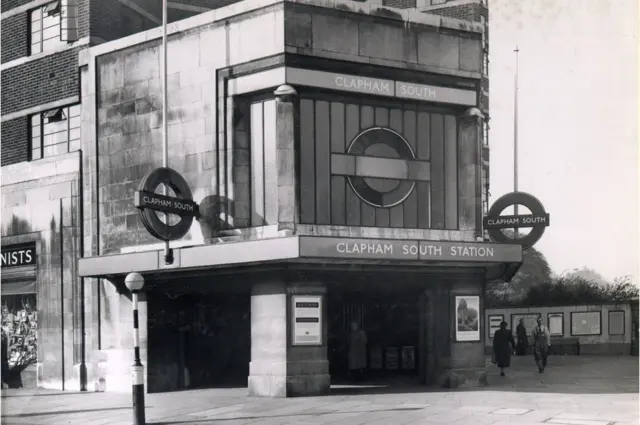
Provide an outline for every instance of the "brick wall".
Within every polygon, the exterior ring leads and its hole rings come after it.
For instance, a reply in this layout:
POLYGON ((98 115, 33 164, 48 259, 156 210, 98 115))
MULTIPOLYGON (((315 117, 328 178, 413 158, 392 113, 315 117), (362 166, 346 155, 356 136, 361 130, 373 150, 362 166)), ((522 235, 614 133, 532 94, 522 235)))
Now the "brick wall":
POLYGON ((12 164, 28 160, 28 117, 21 117, 1 123, 1 138, 2 142, 1 157, 1 167, 12 164))
POLYGON ((1 3, 1 12, 5 12, 14 8, 22 6, 29 3, 34 0, 2 0, 1 3))
POLYGON ((29 32, 28 19, 28 13, 13 16, 2 20, 1 26, 2 26, 1 32, 2 42, 1 62, 4 63, 28 55, 29 32))
MULTIPOLYGON (((488 20, 488 8, 481 4, 473 3, 475 4, 467 4, 441 8, 430 10, 427 13, 438 15, 446 17, 471 21, 476 22, 480 22, 481 16, 484 16, 488 20)), ((389 0, 392 1, 403 1, 401 0, 389 0)))
POLYGON ((1 75, 2 101, 1 113, 4 115, 38 105, 63 99, 75 95, 79 95, 79 73, 77 67, 78 61, 77 56, 79 48, 75 48, 49 55, 37 60, 31 61, 22 65, 13 67, 3 71, 1 75))
POLYGON ((411 8, 415 8, 416 6, 416 0, 383 0, 383 5, 385 6, 399 8, 404 9, 411 8))

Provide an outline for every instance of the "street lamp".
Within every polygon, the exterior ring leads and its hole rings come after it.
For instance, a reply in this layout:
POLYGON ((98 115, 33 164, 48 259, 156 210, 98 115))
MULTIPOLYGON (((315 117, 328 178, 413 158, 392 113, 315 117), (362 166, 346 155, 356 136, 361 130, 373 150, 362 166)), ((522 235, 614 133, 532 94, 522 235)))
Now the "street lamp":
POLYGON ((128 289, 132 292, 133 316, 134 362, 132 366, 132 394, 134 425, 145 425, 144 380, 144 370, 140 359, 139 338, 138 298, 138 292, 144 287, 144 279, 142 275, 138 273, 129 273, 125 279, 125 283, 128 289))

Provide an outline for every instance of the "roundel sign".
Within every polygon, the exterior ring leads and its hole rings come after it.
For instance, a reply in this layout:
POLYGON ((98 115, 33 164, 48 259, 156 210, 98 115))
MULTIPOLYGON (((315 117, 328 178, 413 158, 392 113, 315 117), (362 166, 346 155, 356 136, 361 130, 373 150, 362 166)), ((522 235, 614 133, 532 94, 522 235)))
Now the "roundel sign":
POLYGON ((162 167, 151 171, 142 181, 138 191, 135 195, 135 205, 138 209, 141 220, 146 229, 155 237, 161 240, 168 241, 180 239, 188 233, 194 217, 199 215, 198 206, 192 199, 192 193, 183 177, 172 168, 162 167), (158 216, 158 212, 180 216, 178 223, 171 225, 162 221, 158 216), (173 190, 175 197, 166 196, 154 193, 160 184, 164 184, 173 190))
POLYGON ((516 243, 522 245, 524 249, 533 246, 542 236, 546 228, 550 223, 550 216, 545 210, 542 204, 536 197, 524 192, 513 192, 502 196, 493 204, 483 222, 484 228, 488 230, 489 235, 495 242, 506 243, 516 243), (521 205, 529 209, 532 214, 526 215, 500 215, 504 210, 515 205, 521 205), (533 228, 527 235, 518 235, 517 228, 533 228), (511 228, 515 230, 512 238, 500 230, 506 228, 511 228))
POLYGON ((387 208, 400 204, 405 201, 415 188, 416 181, 429 179, 429 163, 418 161, 412 147, 399 133, 387 128, 374 127, 363 131, 354 138, 347 150, 347 155, 354 159, 352 168, 346 173, 348 182, 355 194, 364 202, 374 207, 387 208))

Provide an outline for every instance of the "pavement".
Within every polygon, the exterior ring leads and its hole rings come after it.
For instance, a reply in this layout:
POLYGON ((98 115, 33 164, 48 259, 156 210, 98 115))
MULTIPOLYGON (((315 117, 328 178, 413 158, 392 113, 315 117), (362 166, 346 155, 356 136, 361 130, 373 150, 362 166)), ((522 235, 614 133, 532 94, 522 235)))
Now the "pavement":
MULTIPOLYGON (((322 424, 345 425, 433 425, 437 424, 520 425, 637 425, 639 421, 638 357, 572 356, 552 356, 545 374, 538 375, 532 357, 514 357, 505 377, 500 377, 497 369, 488 362, 489 386, 480 389, 454 390, 409 386, 392 388, 372 385, 332 387, 331 395, 316 397, 277 399, 248 397, 246 388, 192 390, 146 395, 146 418, 148 424, 241 425, 315 425, 322 424)), ((107 425, 132 424, 131 394, 81 393, 21 389, 2 391, 2 425, 80 424, 107 425)))

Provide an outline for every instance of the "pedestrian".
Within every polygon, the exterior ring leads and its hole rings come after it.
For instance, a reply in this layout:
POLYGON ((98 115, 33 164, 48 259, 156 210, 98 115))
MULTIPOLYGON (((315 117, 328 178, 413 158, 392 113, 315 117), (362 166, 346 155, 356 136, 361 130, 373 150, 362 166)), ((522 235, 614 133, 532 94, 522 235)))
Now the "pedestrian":
POLYGON ((526 327, 524 324, 524 319, 520 317, 519 323, 516 329, 517 341, 517 355, 521 356, 525 356, 528 346, 528 337, 526 327))
POLYGON ((349 337, 349 345, 348 349, 349 357, 349 369, 352 380, 360 381, 363 377, 367 362, 367 353, 366 349, 367 341, 367 336, 364 330, 361 330, 357 322, 351 322, 351 331, 349 337))
POLYGON ((8 388, 10 385, 10 378, 9 374, 10 374, 9 368, 8 357, 8 339, 4 329, 2 329, 1 336, 1 380, 4 388, 5 384, 8 388))
POLYGON ((537 326, 533 330, 532 334, 534 353, 534 358, 539 370, 539 373, 543 373, 547 365, 547 361, 549 350, 551 343, 550 333, 547 327, 542 324, 542 317, 537 317, 537 326))
POLYGON ((510 367, 512 353, 514 353, 516 346, 511 329, 507 329, 507 322, 501 321, 499 329, 495 331, 493 338, 493 345, 494 361, 501 371, 500 376, 505 376, 504 369, 510 367))

